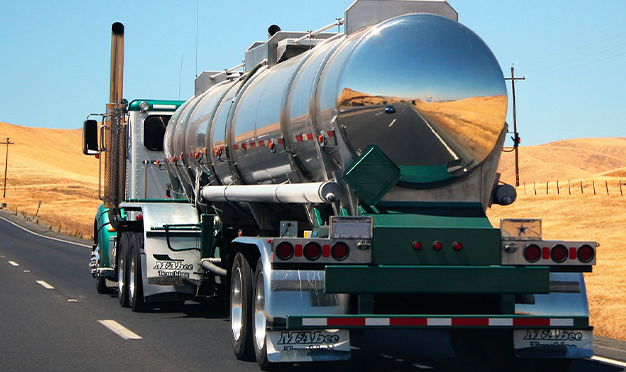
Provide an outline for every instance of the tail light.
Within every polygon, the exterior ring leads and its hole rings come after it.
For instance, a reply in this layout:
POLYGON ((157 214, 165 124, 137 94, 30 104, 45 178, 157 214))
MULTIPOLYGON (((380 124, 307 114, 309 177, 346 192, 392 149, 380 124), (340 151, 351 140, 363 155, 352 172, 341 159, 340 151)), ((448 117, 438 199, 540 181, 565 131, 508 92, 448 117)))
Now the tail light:
POLYGON ((287 260, 294 256, 294 248, 292 244, 288 242, 281 242, 276 246, 275 251, 276 256, 281 260, 287 260))
POLYGON ((542 253, 541 249, 538 245, 534 244, 529 244, 524 250, 523 255, 525 259, 529 262, 533 263, 538 261, 541 257, 542 253))
POLYGON ((458 242, 454 242, 453 245, 453 250, 457 252, 461 251, 463 248, 463 247, 462 243, 458 242))
POLYGON ((334 244, 331 249, 331 256, 336 260, 340 261, 344 260, 348 257, 349 253, 349 248, 346 243, 341 242, 337 242, 339 243, 334 244))
POLYGON ((433 248, 435 251, 439 251, 443 248, 443 244, 441 242, 437 241, 436 240, 433 244, 433 248))
POLYGON ((322 254, 322 248, 319 243, 313 242, 309 242, 304 246, 303 250, 303 254, 305 258, 312 261, 318 259, 322 254))
POLYGON ((564 245, 560 244, 559 244, 557 245, 556 245, 551 249, 550 256, 553 261, 557 263, 561 263, 568 259, 568 250, 564 245))
POLYGON ((595 257, 595 251, 591 246, 587 245, 584 245, 579 248, 577 252, 577 259, 584 263, 588 263, 592 261, 595 257))

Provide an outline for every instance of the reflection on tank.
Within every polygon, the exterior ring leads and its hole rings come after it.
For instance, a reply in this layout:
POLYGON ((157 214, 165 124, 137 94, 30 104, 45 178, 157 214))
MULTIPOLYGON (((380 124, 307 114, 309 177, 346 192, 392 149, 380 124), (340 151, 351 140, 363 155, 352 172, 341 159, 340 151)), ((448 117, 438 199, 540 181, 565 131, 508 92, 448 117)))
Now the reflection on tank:
POLYGON ((413 166, 441 168, 441 180, 456 174, 466 172, 477 166, 491 153, 504 126, 500 113, 507 109, 507 95, 480 97, 472 97, 454 101, 438 102, 425 102, 420 99, 403 98, 371 95, 344 88, 339 100, 341 109, 340 114, 342 125, 351 148, 357 155, 373 142, 400 167, 413 166), (382 115, 390 111, 389 107, 393 107, 393 115, 382 115), (402 141, 398 139, 412 139, 402 141))

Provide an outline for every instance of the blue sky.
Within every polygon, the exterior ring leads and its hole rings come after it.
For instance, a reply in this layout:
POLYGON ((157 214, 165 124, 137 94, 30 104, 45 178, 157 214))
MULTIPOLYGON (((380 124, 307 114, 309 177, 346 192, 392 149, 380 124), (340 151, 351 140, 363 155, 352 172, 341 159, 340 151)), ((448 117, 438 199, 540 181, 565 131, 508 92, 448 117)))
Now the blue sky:
MULTIPOLYGON (((89 112, 104 112, 109 90, 111 23, 118 21, 125 25, 125 96, 128 100, 139 98, 186 99, 192 96, 194 76, 202 70, 218 70, 234 66, 242 62, 244 50, 255 41, 265 39, 267 27, 275 22, 284 30, 300 31, 313 30, 331 23, 344 12, 353 0, 255 0, 216 1, 196 0, 165 1, 75 0, 55 1, 24 0, 4 2, 0 19, 0 121, 23 126, 78 129, 89 112)), ((622 0, 585 1, 545 0, 448 0, 459 14, 459 21, 477 33, 491 48, 507 77, 514 62, 516 78, 525 76, 527 80, 516 82, 517 119, 522 145, 533 145, 569 138, 626 136, 626 71, 626 2, 622 0)), ((508 122, 512 125, 512 109, 510 104, 508 122)))

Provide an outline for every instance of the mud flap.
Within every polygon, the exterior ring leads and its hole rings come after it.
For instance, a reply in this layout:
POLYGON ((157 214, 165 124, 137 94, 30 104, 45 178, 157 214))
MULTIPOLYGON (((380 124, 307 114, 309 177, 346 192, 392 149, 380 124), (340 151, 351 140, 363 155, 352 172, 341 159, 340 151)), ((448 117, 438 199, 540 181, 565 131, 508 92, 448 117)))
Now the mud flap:
POLYGON ((520 358, 557 358, 561 359, 582 358, 589 358, 593 356, 593 337, 592 330, 552 329, 523 329, 514 331, 514 343, 515 355, 520 358))
POLYGON ((288 362, 304 362, 348 360, 351 356, 350 349, 350 335, 348 330, 284 330, 282 331, 268 331, 266 336, 267 354, 268 360, 273 363, 288 362))

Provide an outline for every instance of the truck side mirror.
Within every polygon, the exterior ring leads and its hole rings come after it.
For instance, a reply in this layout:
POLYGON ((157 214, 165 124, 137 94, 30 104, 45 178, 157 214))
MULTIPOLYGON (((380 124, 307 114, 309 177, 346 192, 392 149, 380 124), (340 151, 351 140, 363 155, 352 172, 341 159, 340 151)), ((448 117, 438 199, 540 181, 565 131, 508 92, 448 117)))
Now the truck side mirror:
POLYGON ((83 154, 88 155, 96 155, 99 149, 98 146, 98 122, 95 120, 88 120, 90 119, 84 121, 82 133, 83 149, 83 154))

